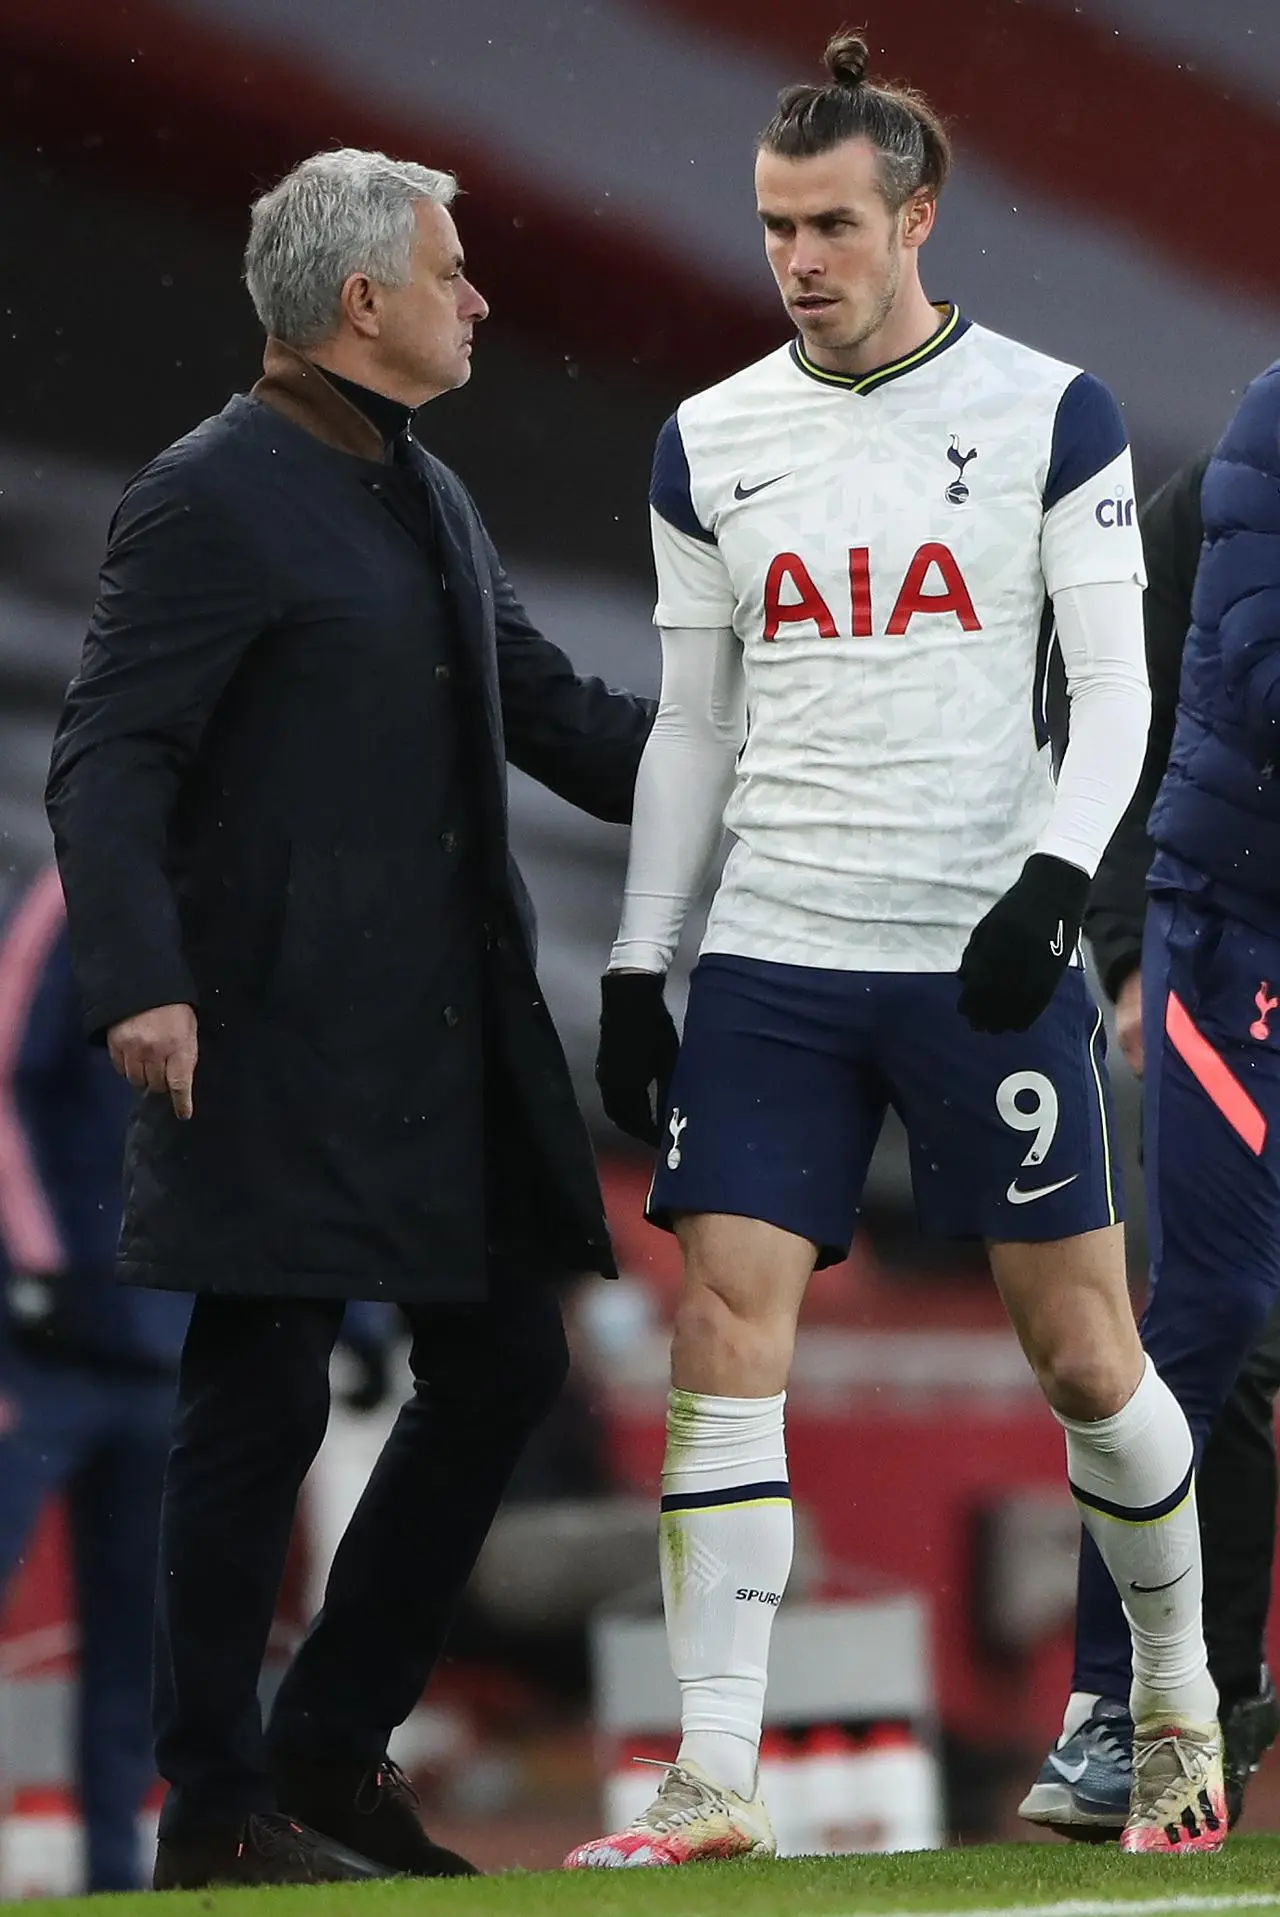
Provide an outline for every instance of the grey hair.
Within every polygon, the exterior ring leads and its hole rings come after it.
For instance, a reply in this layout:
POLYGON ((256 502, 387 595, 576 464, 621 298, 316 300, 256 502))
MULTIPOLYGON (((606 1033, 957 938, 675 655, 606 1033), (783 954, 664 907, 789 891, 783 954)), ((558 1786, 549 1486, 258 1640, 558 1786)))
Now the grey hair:
POLYGON ((416 203, 427 200, 448 208, 458 191, 454 175, 373 151, 345 148, 315 154, 302 162, 253 204, 243 274, 259 320, 268 333, 300 349, 318 344, 332 334, 338 324, 341 287, 350 275, 360 273, 389 286, 405 285, 410 277, 416 203))

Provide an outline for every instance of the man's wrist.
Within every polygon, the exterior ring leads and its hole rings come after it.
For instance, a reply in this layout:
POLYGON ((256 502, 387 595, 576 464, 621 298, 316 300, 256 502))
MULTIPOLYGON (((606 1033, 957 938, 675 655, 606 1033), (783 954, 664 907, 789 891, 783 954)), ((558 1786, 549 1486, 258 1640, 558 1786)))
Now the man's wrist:
POLYGON ((1141 948, 1137 944, 1111 959, 1101 973, 1101 982, 1106 996, 1112 1003, 1116 1002, 1127 981, 1141 970, 1141 948))
POLYGON ((607 972, 642 972, 664 975, 670 970, 675 950, 675 944, 661 939, 619 936, 614 942, 609 953, 607 972))
POLYGON ((1092 880, 1088 872, 1075 863, 1052 853, 1036 852, 1027 857, 1021 876, 1038 891, 1054 891, 1072 903, 1078 902, 1081 914, 1087 901, 1092 880))

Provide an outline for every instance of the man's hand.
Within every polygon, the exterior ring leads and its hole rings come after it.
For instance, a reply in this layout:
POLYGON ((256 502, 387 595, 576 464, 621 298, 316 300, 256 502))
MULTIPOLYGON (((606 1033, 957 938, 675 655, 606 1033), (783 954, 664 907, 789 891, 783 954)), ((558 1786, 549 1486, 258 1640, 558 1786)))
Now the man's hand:
POLYGON ((1143 1073, 1144 1061, 1142 1025, 1142 995, 1140 970, 1135 969, 1127 975, 1117 993, 1115 1004, 1115 1027, 1118 1046, 1134 1074, 1140 1078, 1143 1073))
POLYGON ((650 1146, 658 1145, 668 1089, 679 1048, 678 1034, 664 1001, 662 974, 611 971, 602 978, 600 1037, 595 1073, 606 1114, 620 1129, 650 1146))
POLYGON ((188 1120, 193 1116, 192 1089, 198 1054, 196 1013, 191 1005, 174 1004, 154 1008, 121 1021, 109 1029, 106 1042, 113 1064, 136 1090, 169 1095, 177 1119, 188 1120))
POLYGON ((959 1009, 976 1032, 1026 1031, 1045 1010, 1076 948, 1091 880, 1082 869, 1050 855, 1032 854, 1014 884, 975 927, 961 959, 959 1009))

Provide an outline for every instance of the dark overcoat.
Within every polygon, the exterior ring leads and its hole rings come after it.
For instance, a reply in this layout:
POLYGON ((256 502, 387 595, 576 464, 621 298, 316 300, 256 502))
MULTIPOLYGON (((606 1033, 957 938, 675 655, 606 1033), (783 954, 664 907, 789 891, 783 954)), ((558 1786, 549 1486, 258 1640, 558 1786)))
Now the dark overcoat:
POLYGON ((652 707, 577 674, 522 611, 464 486, 414 441, 392 461, 366 418, 298 355, 272 341, 262 382, 159 456, 129 485, 114 518, 86 647, 56 734, 48 793, 78 981, 92 1033, 148 1008, 187 1001, 197 1008, 200 1050, 192 1120, 181 1124, 162 1095, 139 1099, 127 1142, 121 1275, 141 1285, 256 1295, 458 1301, 483 1297, 497 1250, 535 1270, 614 1270, 593 1155, 555 1030, 536 978, 532 913, 507 845, 507 760, 598 817, 625 822, 652 707))

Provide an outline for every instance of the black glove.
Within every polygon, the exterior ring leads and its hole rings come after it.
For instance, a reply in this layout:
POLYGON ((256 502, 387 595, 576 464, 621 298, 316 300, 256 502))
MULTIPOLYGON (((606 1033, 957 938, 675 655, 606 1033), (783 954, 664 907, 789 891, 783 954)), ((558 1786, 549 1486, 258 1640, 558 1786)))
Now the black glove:
POLYGON ((1034 854, 1026 862, 1019 878, 976 926, 961 957, 959 1009, 974 1030, 991 1033, 1027 1030, 1048 1006, 1077 945, 1091 881, 1082 869, 1050 855, 1034 854))
POLYGON ((601 982, 601 1022, 595 1075, 606 1114, 624 1132, 653 1147, 659 1143, 667 1093, 679 1049, 679 1037, 664 1000, 664 977, 656 973, 606 973, 601 982), (656 1107, 650 1093, 656 1089, 656 1107))

